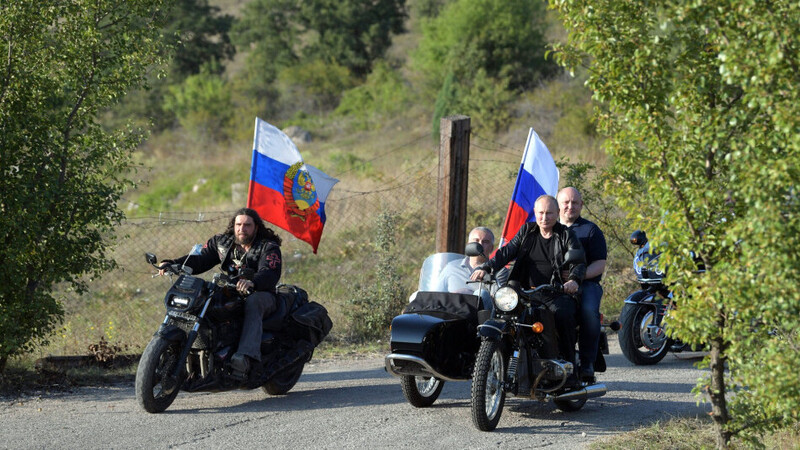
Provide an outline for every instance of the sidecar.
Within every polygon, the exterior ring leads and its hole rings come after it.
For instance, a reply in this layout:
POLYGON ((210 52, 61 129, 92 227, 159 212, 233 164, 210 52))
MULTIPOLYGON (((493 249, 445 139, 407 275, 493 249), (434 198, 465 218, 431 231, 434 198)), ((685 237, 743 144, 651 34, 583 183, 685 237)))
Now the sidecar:
POLYGON ((417 407, 430 406, 438 398, 445 381, 465 381, 471 379, 474 360, 480 345, 480 340, 477 333, 478 314, 483 308, 481 297, 472 293, 474 289, 466 285, 466 279, 461 280, 459 292, 448 292, 446 278, 451 277, 449 284, 452 290, 452 277, 468 277, 468 271, 457 271, 447 270, 449 263, 451 268, 466 260, 464 255, 452 253, 437 253, 427 258, 421 271, 419 290, 414 293, 403 313, 394 318, 391 325, 390 354, 385 357, 386 370, 391 374, 400 377, 402 390, 409 403, 417 407))

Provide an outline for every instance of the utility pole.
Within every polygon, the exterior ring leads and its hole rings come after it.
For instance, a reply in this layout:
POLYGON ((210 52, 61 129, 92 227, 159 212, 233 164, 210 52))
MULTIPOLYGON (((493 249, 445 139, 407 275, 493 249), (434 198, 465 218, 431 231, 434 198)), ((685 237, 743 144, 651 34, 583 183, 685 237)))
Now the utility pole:
POLYGON ((463 253, 466 240, 467 193, 468 181, 470 135, 470 117, 461 115, 455 115, 442 118, 440 122, 440 141, 438 187, 436 246, 436 252, 446 252, 463 253))

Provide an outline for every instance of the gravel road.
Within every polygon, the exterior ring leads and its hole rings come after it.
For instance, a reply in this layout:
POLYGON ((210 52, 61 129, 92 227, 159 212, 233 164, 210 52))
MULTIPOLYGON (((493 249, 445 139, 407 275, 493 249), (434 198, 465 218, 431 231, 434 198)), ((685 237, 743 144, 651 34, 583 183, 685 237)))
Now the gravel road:
POLYGON ((189 394, 181 393, 165 413, 152 415, 139 410, 132 384, 82 388, 54 394, 0 399, 0 448, 22 449, 27 448, 89 449, 94 448, 365 448, 533 448, 568 449, 581 448, 594 440, 670 417, 703 414, 710 410, 707 404, 698 404, 691 390, 702 371, 693 367, 702 354, 688 353, 668 356, 656 366, 646 367, 632 366, 621 353, 615 337, 611 337, 611 354, 607 356, 609 370, 599 376, 609 389, 607 396, 589 400, 581 411, 570 413, 561 412, 551 404, 508 397, 498 428, 493 432, 480 432, 471 425, 469 401, 470 382, 447 382, 439 399, 431 408, 417 409, 408 404, 402 395, 398 379, 384 372, 382 356, 342 360, 311 360, 295 388, 286 396, 268 397, 260 390, 189 394))

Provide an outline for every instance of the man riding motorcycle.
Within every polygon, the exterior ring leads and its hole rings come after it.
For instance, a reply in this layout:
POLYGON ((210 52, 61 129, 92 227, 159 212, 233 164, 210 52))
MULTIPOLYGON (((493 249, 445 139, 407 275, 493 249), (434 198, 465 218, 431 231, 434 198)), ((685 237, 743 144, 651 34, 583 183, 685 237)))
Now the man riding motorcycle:
MULTIPOLYGON (((219 264, 224 273, 238 274, 247 269, 254 271, 252 279, 239 279, 235 288, 246 296, 244 308, 244 321, 237 352, 231 358, 230 367, 246 376, 251 366, 251 360, 261 361, 260 349, 263 317, 277 310, 276 296, 276 286, 281 276, 282 260, 280 248, 281 240, 273 230, 268 228, 255 210, 248 208, 240 208, 232 217, 225 231, 210 238, 203 247, 199 255, 187 255, 171 260, 164 260, 160 267, 171 264, 182 264, 191 268, 193 274, 203 273, 219 264)), ((162 276, 166 270, 162 268, 159 272, 162 276)))
POLYGON ((554 312, 560 353, 565 361, 575 362, 576 326, 577 303, 571 295, 576 294, 585 274, 586 268, 585 260, 569 268, 568 279, 563 280, 559 269, 564 262, 564 256, 569 249, 582 249, 581 244, 573 232, 564 225, 557 222, 559 209, 555 198, 544 194, 536 200, 534 208, 536 223, 525 223, 510 242, 498 250, 493 258, 486 263, 483 269, 476 270, 471 276, 471 280, 480 280, 485 276, 487 270, 498 271, 511 261, 517 260, 509 275, 509 283, 517 282, 526 289, 554 282, 562 284, 565 295, 556 296, 550 299, 549 308, 554 312))

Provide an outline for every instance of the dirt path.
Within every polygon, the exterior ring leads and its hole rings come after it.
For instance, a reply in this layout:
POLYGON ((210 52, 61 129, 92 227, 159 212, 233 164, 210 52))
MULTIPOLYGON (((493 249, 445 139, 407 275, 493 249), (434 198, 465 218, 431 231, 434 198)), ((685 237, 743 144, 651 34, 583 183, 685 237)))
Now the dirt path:
POLYGON ((468 448, 580 448, 596 439, 674 416, 701 414, 709 410, 707 403, 699 406, 691 390, 702 371, 693 368, 699 354, 668 355, 659 365, 648 367, 632 366, 621 354, 615 340, 611 339, 611 354, 608 358, 609 371, 599 376, 609 389, 607 396, 589 400, 581 411, 570 413, 559 412, 552 404, 509 398, 497 429, 489 434, 473 428, 470 417, 468 382, 447 383, 439 400, 430 408, 418 409, 409 405, 402 395, 398 379, 385 373, 382 357, 337 361, 311 361, 297 385, 286 397, 268 397, 259 390, 209 394, 181 394, 165 413, 154 415, 143 412, 137 405, 132 384, 86 388, 50 396, 0 398, 0 448, 243 448, 256 446, 274 448, 429 448, 433 447, 468 448))

